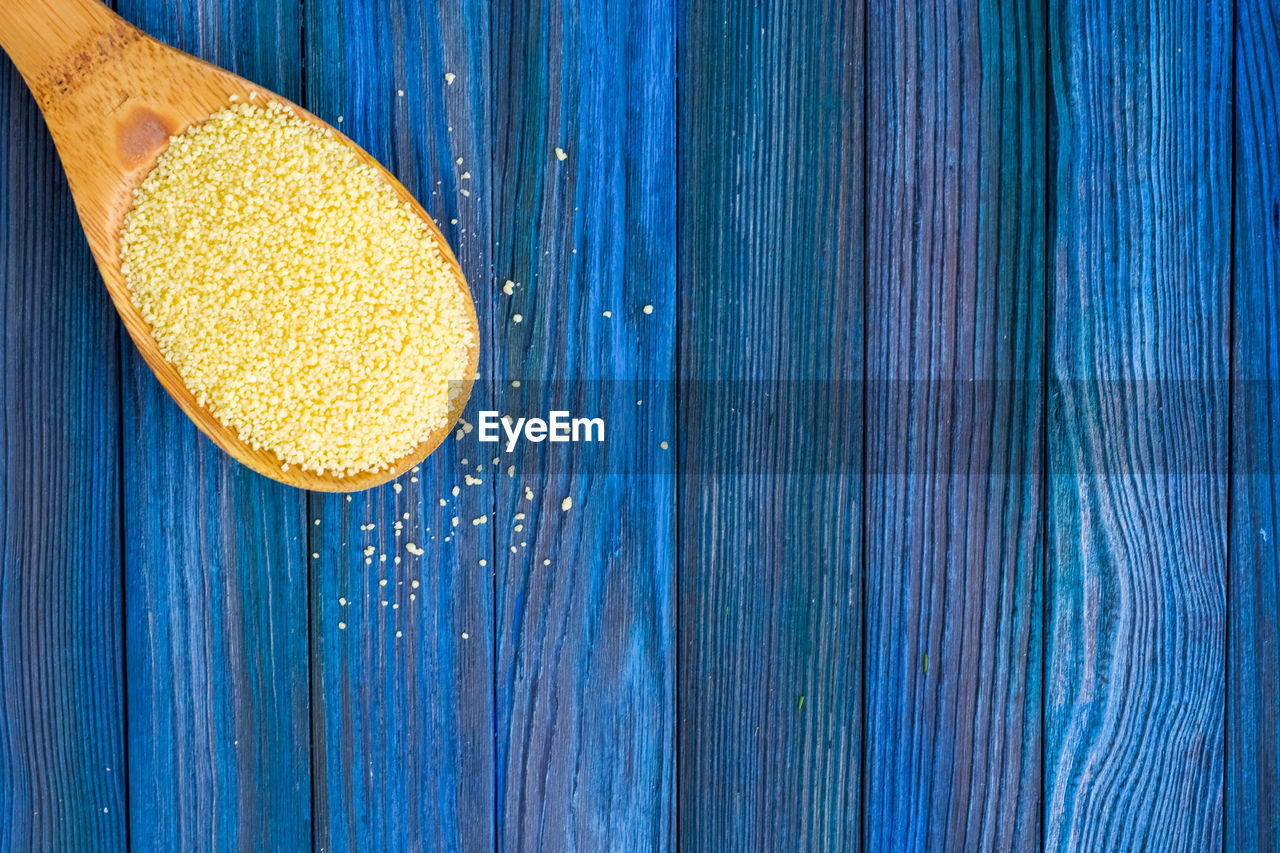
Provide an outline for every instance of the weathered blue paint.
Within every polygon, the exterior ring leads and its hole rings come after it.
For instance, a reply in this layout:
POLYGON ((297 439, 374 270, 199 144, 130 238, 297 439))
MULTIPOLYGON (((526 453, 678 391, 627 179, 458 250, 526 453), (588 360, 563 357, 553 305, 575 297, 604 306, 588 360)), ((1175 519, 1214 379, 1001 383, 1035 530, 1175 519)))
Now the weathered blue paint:
POLYGON ((0 406, 0 849, 798 849, 1255 848, 1280 843, 1275 445, 1280 367, 1275 10, 1249 3, 1231 4, 940 2, 500 2, 121 0, 120 11, 158 36, 282 92, 340 126, 398 174, 437 219, 468 276, 482 322, 481 378, 471 406, 528 414, 559 392, 575 413, 606 415, 608 443, 588 453, 530 444, 507 456, 464 435, 393 485, 352 497, 303 494, 264 481, 221 456, 178 412, 122 337, 90 263, 50 142, 11 67, 0 68, 0 406))
MULTIPOLYGON (((493 552, 489 527, 474 527, 470 520, 493 511, 492 477, 486 471, 483 486, 464 487, 461 459, 475 460, 474 447, 450 440, 416 471, 389 485, 351 497, 313 494, 309 500, 315 833, 316 850, 488 850, 493 848, 493 552)), ((487 375, 492 356, 489 320, 495 292, 490 271, 490 137, 489 12, 486 4, 466 1, 437 3, 346 1, 308 8, 305 49, 309 59, 305 106, 342 129, 395 173, 433 216, 458 257, 474 295, 482 331, 481 373, 487 375)), ((477 386, 466 416, 471 420, 490 394, 487 382, 477 386)))
POLYGON ((675 456, 660 443, 674 444, 674 370, 676 321, 674 21, 671 4, 662 0, 620 4, 509 1, 495 4, 493 26, 493 190, 494 280, 519 283, 494 306, 494 374, 505 386, 502 411, 541 416, 541 402, 556 400, 577 414, 605 417, 609 432, 602 450, 565 453, 548 444, 524 445, 501 461, 516 473, 498 478, 496 509, 496 773, 498 842, 502 849, 667 849, 675 839, 675 456))
POLYGON ((1276 545, 1280 508, 1276 498, 1280 463, 1280 62, 1280 10, 1274 4, 1242 2, 1237 4, 1234 69, 1234 232, 1231 474, 1228 609, 1226 782, 1226 848, 1232 850, 1274 849, 1280 845, 1280 622, 1280 553, 1276 545))
POLYGON ((125 844, 127 816, 122 625, 118 323, 92 261, 52 141, 22 80, 5 57, 0 60, 0 211, 0 850, 118 850, 125 844))
POLYGON ((1215 849, 1222 845, 1224 676, 1225 671, 1228 409, 1226 389, 1230 326, 1231 10, 1228 2, 1083 4, 1050 4, 1052 145, 1049 264, 1048 427, 1044 777, 1044 845, 1050 849, 1215 849))
POLYGON ((865 17, 861 4, 818 0, 786 3, 687 2, 681 16, 679 193, 680 257, 680 456, 680 841, 690 850, 856 850, 861 834, 863 697, 862 526, 864 259, 865 17))
POLYGON ((869 15, 867 230, 868 234, 866 583, 866 849, 1028 850, 1038 843, 1040 830, 1042 459, 1045 286, 1045 27, 1039 3, 946 1, 937 3, 875 2, 869 15))
MULTIPOLYGON (((303 494, 260 477, 236 464, 199 433, 168 397, 131 345, 123 347, 124 572, 131 848, 150 851, 236 849, 306 850, 311 840, 308 673, 301 663, 307 655, 307 586, 303 494)), ((280 38, 282 32, 297 32, 300 20, 296 5, 280 2, 227 3, 191 0, 173 4, 120 0, 119 13, 155 36, 296 99, 302 76, 298 42, 280 38)))

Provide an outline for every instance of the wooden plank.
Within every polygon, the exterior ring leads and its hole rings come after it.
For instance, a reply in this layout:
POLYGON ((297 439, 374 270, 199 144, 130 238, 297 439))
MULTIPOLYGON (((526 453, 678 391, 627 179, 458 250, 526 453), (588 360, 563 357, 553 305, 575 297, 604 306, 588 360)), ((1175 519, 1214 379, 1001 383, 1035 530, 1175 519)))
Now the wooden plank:
POLYGON ((696 850, 856 850, 861 822, 861 498, 864 242, 863 211, 864 6, 829 0, 769 4, 693 2, 684 4, 679 59, 680 377, 680 829, 681 845, 696 850))
POLYGON ((4 188, 0 220, 0 530, 0 850, 116 850, 125 847, 127 834, 120 556, 119 332, 115 315, 88 251, 53 143, 23 82, 6 58, 0 63, 0 173, 4 188))
POLYGON ((1046 572, 1045 843, 1049 849, 1215 849, 1222 844, 1227 485, 1231 115, 1230 3, 1051 4, 1052 107, 1056 122, 1049 161, 1055 177, 1051 251, 1052 266, 1046 572))
MULTIPOLYGON (((489 850, 493 848, 493 657, 492 536, 469 519, 493 512, 493 481, 451 492, 463 483, 462 460, 470 451, 450 440, 417 470, 393 485, 347 497, 315 494, 310 499, 315 846, 316 850, 489 850), (453 517, 466 518, 466 526, 452 527, 453 517)), ((475 296, 483 336, 482 375, 490 373, 489 332, 492 299, 488 147, 490 143, 488 4, 466 0, 429 4, 375 0, 347 0, 306 6, 307 107, 339 126, 394 172, 437 220, 460 261, 475 296)), ((486 407, 490 387, 478 382, 468 411, 486 407)))
POLYGON ((1226 775, 1226 848, 1236 851, 1280 848, 1280 719, 1275 698, 1280 692, 1280 558, 1274 541, 1280 528, 1280 507, 1275 498, 1280 453, 1280 393, 1276 383, 1280 373, 1280 178, 1276 168, 1280 136, 1280 8, 1267 4, 1237 3, 1234 68, 1234 291, 1231 478, 1226 775))
MULTIPOLYGON (((130 345, 124 349, 125 569, 131 839, 135 850, 308 849, 311 841, 307 653, 307 592, 304 494, 261 478, 236 464, 200 435, 162 390, 130 345)), ((280 36, 300 29, 296 3, 189 0, 174 4, 120 0, 121 15, 154 35, 294 98, 300 93, 301 69, 297 41, 280 36)))
POLYGON ((674 454, 661 446, 674 443, 675 218, 675 128, 674 23, 671 3, 499 2, 493 16, 495 274, 516 283, 495 309, 496 376, 523 384, 500 396, 502 410, 518 417, 546 417, 552 408, 606 420, 604 446, 536 444, 501 455, 496 511, 489 523, 496 543, 498 842, 503 849, 669 849, 675 846, 674 454))
POLYGON ((1041 494, 1044 340, 1045 117, 1044 26, 1040 5, 1002 0, 966 0, 960 3, 873 2, 869 10, 868 67, 866 499, 864 539, 866 551, 866 849, 1028 850, 1038 846, 1040 812, 1041 494))

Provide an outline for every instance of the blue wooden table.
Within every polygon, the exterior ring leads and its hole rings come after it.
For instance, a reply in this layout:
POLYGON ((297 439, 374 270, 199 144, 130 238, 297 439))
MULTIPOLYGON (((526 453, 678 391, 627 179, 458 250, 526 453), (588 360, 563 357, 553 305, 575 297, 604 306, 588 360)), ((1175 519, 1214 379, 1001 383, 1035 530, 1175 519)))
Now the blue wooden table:
POLYGON ((92 265, 53 146, 17 73, 0 60, 0 846, 7 850, 1248 850, 1280 847, 1280 313, 1280 5, 1252 0, 1159 3, 984 0, 727 2, 116 0, 119 13, 162 39, 275 89, 334 123, 394 170, 437 219, 469 276, 483 332, 482 380, 469 408, 534 414, 550 400, 608 420, 606 445, 586 451, 527 444, 506 455, 464 433, 396 484, 348 497, 292 491, 239 468, 200 435, 162 391, 123 334, 92 265))

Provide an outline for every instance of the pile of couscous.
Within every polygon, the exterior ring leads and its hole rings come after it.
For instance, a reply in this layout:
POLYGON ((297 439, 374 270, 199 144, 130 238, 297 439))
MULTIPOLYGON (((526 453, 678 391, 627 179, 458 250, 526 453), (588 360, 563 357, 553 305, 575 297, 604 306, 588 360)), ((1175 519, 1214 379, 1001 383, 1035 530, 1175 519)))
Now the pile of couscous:
POLYGON ((283 106, 239 103, 223 109, 172 142, 138 190, 122 231, 122 268, 134 304, 151 327, 156 341, 199 403, 252 447, 273 451, 286 467, 339 476, 385 469, 446 423, 469 367, 476 334, 469 297, 425 223, 398 196, 383 176, 332 134, 305 121, 283 106))

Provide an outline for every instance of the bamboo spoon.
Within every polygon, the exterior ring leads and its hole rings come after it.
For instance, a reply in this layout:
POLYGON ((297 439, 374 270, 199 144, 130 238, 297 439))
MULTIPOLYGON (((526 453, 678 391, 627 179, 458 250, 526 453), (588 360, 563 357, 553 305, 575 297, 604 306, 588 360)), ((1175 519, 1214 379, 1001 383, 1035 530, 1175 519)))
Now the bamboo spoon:
POLYGON ((197 402, 172 365, 162 356, 147 324, 132 304, 121 269, 119 239, 123 219, 132 204, 132 194, 151 170, 171 138, 231 103, 231 96, 265 105, 272 100, 291 107, 299 117, 330 130, 365 162, 379 169, 399 196, 425 221, 467 297, 474 340, 478 341, 478 325, 462 271, 435 223, 406 189, 373 158, 329 125, 283 98, 233 74, 163 44, 124 21, 97 0, 0 0, 0 46, 8 53, 34 95, 57 146, 86 236, 116 309, 137 346, 167 392, 204 433, 236 460, 265 476, 296 487, 324 491, 355 491, 385 483, 422 461, 448 435, 466 403, 478 361, 478 343, 472 347, 466 382, 451 410, 448 423, 387 470, 344 477, 321 476, 293 468, 286 472, 274 452, 253 449, 197 402))

